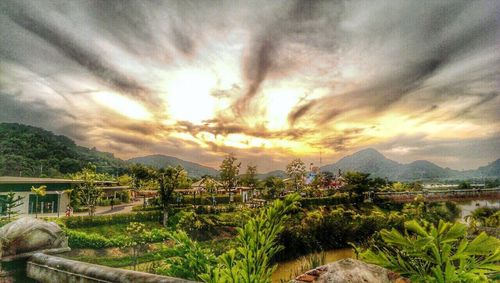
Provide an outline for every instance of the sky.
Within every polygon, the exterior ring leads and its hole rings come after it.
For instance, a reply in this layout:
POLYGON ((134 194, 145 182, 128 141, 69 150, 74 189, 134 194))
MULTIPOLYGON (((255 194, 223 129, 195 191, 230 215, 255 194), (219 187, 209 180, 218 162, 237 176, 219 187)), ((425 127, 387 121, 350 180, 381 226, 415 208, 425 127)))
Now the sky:
POLYGON ((327 164, 363 148, 375 148, 388 157, 403 163, 425 159, 442 166, 460 170, 477 168, 500 158, 500 1, 316 1, 312 0, 282 1, 92 1, 12 1, 0 1, 0 122, 16 122, 41 127, 74 139, 78 144, 110 152, 123 159, 151 154, 167 154, 216 168, 225 155, 232 153, 246 164, 256 164, 260 172, 281 169, 295 157, 308 162, 327 164))

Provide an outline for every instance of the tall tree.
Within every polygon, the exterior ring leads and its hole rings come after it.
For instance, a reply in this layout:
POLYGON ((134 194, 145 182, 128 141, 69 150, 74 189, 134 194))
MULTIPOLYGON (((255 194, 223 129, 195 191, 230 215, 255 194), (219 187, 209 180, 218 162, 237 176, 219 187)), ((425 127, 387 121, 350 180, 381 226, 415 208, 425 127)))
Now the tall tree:
POLYGON ((18 214, 18 211, 14 210, 15 208, 20 206, 24 204, 25 203, 21 200, 25 198, 24 197, 18 196, 16 198, 16 194, 14 192, 10 191, 7 195, 5 199, 0 201, 5 207, 7 216, 9 220, 14 216, 18 214))
POLYGON ((257 174, 257 166, 255 165, 248 165, 247 168, 245 175, 243 177, 242 182, 243 184, 252 188, 254 188, 257 186, 258 180, 256 176, 257 174))
POLYGON ((300 160, 302 159, 294 159, 293 161, 286 166, 286 172, 287 174, 292 180, 295 191, 299 191, 303 186, 306 173, 306 168, 305 164, 300 160))
POLYGON ((103 192, 102 188, 96 185, 96 181, 101 178, 96 172, 96 167, 90 163, 88 166, 83 169, 79 172, 73 175, 73 178, 83 182, 76 187, 73 195, 78 199, 79 203, 86 207, 88 212, 88 216, 94 216, 98 200, 102 196, 103 192))
POLYGON ((173 194, 176 189, 181 189, 185 188, 189 186, 189 181, 187 176, 187 172, 180 165, 176 167, 168 167, 160 170, 157 175, 158 181, 158 187, 160 202, 162 206, 163 212, 163 220, 162 222, 164 226, 167 226, 168 221, 168 217, 169 207, 171 203, 173 198, 173 194))
POLYGON ((362 201, 364 197, 363 193, 368 191, 372 182, 369 173, 355 172, 348 172, 344 175, 345 181, 346 179, 347 184, 346 188, 348 189, 350 194, 353 192, 356 193, 358 201, 362 201))
POLYGON ((231 154, 226 157, 222 162, 220 166, 220 178, 223 185, 228 192, 229 192, 237 186, 238 177, 241 164, 241 163, 236 161, 238 160, 231 154))

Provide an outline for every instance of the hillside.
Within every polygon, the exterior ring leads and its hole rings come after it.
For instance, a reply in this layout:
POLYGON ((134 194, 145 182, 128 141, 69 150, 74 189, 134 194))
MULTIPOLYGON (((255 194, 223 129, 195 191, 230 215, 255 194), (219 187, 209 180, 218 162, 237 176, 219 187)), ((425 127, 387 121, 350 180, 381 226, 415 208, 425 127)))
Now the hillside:
POLYGON ((287 178, 287 175, 285 171, 281 170, 275 170, 265 173, 261 173, 257 174, 257 178, 262 180, 272 176, 272 177, 287 178))
POLYGON ((189 176, 198 178, 205 175, 216 176, 218 175, 218 171, 216 169, 198 164, 196 163, 183 160, 171 156, 161 155, 148 155, 150 156, 139 157, 133 158, 126 161, 128 163, 136 163, 154 167, 155 168, 160 168, 170 166, 175 166, 180 165, 187 171, 189 176))
POLYGON ((64 174, 77 172, 90 162, 96 165, 99 172, 106 172, 112 174, 117 174, 124 171, 126 164, 121 160, 115 157, 110 153, 100 152, 94 149, 90 149, 76 145, 74 141, 65 136, 55 134, 51 132, 35 127, 14 123, 0 123, 0 175, 25 176, 50 176, 48 177, 60 176, 64 174))
POLYGON ((387 178, 391 180, 409 181, 416 180, 460 179, 491 177, 500 177, 500 159, 486 166, 478 168, 477 170, 459 171, 441 167, 431 162, 424 160, 420 160, 407 164, 402 164, 389 159, 374 149, 365 149, 340 159, 338 162, 321 167, 321 171, 337 172, 339 168, 343 171, 358 171, 372 174, 372 176, 377 177, 387 178))

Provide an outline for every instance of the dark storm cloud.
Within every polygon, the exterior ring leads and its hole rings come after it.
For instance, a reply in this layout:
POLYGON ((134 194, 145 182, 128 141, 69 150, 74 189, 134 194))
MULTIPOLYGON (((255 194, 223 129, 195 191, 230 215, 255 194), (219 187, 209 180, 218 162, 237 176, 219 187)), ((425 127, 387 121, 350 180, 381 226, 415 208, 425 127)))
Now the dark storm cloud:
POLYGON ((22 7, 14 7, 7 8, 8 15, 14 22, 30 32, 38 36, 58 50, 67 57, 73 60, 83 67, 97 78, 112 87, 122 92, 132 94, 144 100, 149 100, 152 96, 147 96, 148 90, 133 79, 121 73, 108 64, 87 46, 82 46, 82 44, 75 40, 69 35, 65 33, 58 27, 54 26, 32 14, 22 7))

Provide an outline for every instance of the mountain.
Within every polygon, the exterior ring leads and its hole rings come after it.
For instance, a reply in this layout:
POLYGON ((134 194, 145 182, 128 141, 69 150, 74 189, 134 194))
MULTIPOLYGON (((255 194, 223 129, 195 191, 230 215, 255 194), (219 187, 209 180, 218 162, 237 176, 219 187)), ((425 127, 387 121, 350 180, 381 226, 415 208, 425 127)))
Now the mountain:
POLYGON ((216 169, 198 164, 193 162, 186 161, 175 157, 163 155, 148 155, 150 156, 139 157, 133 158, 126 161, 128 163, 136 163, 144 165, 151 166, 155 168, 161 168, 169 166, 175 166, 180 165, 187 171, 189 176, 198 178, 206 175, 217 176, 218 172, 216 169))
POLYGON ((493 162, 486 166, 478 168, 475 173, 476 177, 480 178, 485 177, 496 177, 500 176, 500 159, 497 159, 497 160, 493 162))
POLYGON ((41 176, 56 177, 64 174, 77 172, 89 163, 96 164, 98 172, 104 172, 112 174, 119 174, 125 171, 126 165, 123 161, 115 157, 110 153, 102 152, 76 145, 75 142, 66 136, 58 135, 40 128, 14 123, 0 123, 0 175, 23 176, 41 176))
POLYGON ((281 170, 276 170, 272 171, 269 171, 271 172, 257 174, 257 178, 262 180, 272 176, 272 177, 287 178, 287 175, 285 171, 281 170))
POLYGON ((418 180, 457 179, 479 178, 486 177, 500 177, 500 159, 486 166, 478 168, 477 170, 459 171, 441 167, 431 162, 424 160, 420 160, 407 164, 402 164, 389 159, 376 150, 369 148, 357 152, 341 159, 338 162, 321 167, 321 171, 328 171, 336 173, 340 169, 343 171, 358 171, 368 173, 375 177, 387 178, 391 180, 407 181, 418 180))

